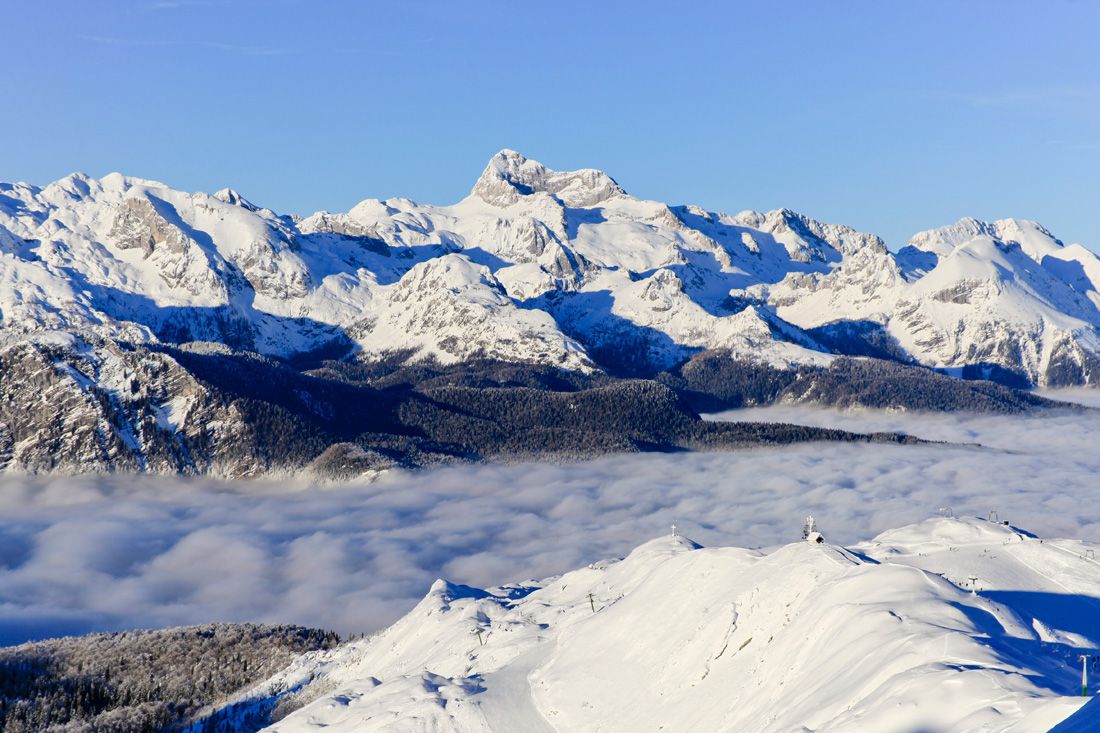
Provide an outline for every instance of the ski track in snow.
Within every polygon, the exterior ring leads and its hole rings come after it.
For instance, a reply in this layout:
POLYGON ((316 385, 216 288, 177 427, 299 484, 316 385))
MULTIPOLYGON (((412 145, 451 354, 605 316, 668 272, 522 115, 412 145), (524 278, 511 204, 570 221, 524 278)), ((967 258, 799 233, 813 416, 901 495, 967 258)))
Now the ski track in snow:
MULTIPOLYGON (((997 514, 1046 537, 1099 540, 1100 414, 1057 413, 1036 417, 931 415, 777 407, 735 413, 741 419, 793 421, 861 430, 903 429, 926 438, 983 444, 977 447, 815 444, 727 453, 617 456, 578 464, 476 465, 388 476, 372 484, 314 487, 285 483, 224 484, 168 478, 102 477, 64 478, 4 478, 0 483, 0 643, 95 630, 241 620, 292 622, 337 629, 344 634, 372 631, 394 621, 413 606, 437 577, 481 587, 528 578, 543 578, 608 557, 620 556, 677 522, 683 533, 709 546, 771 547, 797 538, 803 515, 814 514, 829 541, 850 544, 951 507, 957 516, 997 514)), ((1074 392, 1074 400, 1100 402, 1095 393, 1074 392)))

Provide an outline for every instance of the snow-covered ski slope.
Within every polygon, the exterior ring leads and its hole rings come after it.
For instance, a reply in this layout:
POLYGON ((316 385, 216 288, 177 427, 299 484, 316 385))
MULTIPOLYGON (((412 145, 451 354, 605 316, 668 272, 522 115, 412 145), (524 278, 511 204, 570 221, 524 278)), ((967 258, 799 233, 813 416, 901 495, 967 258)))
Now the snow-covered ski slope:
POLYGON ((548 580, 482 590, 438 580, 414 610, 384 632, 330 651, 308 655, 237 701, 241 711, 253 703, 266 706, 291 692, 314 701, 269 727, 280 733, 317 731, 678 731, 907 733, 1100 730, 1100 708, 1080 696, 1081 653, 1096 653, 1100 644, 1100 566, 1094 558, 1096 547, 1075 541, 1043 540, 1015 527, 983 519, 936 517, 849 548, 800 542, 765 551, 728 547, 703 548, 683 537, 668 535, 639 546, 622 561, 602 561, 548 580))

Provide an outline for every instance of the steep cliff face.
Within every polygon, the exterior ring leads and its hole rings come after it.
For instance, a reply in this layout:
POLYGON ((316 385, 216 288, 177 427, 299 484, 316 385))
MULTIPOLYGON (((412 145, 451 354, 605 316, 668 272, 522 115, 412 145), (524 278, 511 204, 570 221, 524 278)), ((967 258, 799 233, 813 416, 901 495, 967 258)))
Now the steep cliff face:
POLYGON ((233 478, 300 469, 320 449, 286 446, 280 451, 269 450, 280 428, 297 429, 299 434, 288 442, 309 444, 312 436, 289 415, 256 416, 256 405, 212 389, 210 381, 201 380, 170 354, 106 341, 57 344, 22 343, 0 352, 0 458, 4 470, 23 473, 63 473, 137 471, 153 473, 207 474, 233 478))

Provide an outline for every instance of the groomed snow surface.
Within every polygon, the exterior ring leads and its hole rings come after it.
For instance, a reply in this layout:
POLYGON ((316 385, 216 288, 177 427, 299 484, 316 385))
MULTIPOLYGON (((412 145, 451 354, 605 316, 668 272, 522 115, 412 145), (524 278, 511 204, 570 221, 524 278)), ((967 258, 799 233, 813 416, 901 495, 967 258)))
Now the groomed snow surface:
POLYGON ((237 702, 266 704, 291 690, 317 699, 270 727, 280 733, 315 731, 725 731, 927 733, 942 731, 1079 731, 1100 729, 1100 708, 1080 696, 1081 653, 1097 653, 1100 640, 1100 571, 1095 546, 1077 541, 1045 540, 992 518, 937 516, 851 547, 799 542, 764 551, 729 547, 706 548, 673 533, 642 544, 621 561, 602 561, 545 581, 482 590, 438 580, 413 611, 381 633, 331 651, 308 655, 237 702))

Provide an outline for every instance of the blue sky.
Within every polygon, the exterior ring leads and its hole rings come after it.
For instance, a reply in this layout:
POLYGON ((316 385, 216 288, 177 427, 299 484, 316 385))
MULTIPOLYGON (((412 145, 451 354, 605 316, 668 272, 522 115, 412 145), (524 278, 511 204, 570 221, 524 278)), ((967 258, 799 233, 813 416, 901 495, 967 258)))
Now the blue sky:
POLYGON ((554 168, 602 167, 634 195, 728 211, 787 207, 884 235, 895 248, 916 230, 952 222, 961 216, 1034 218, 1065 239, 1100 249, 1100 54, 1095 50, 1100 4, 1059 0, 1040 2, 645 2, 343 2, 319 0, 10 0, 0 25, 6 105, 0 117, 0 179, 45 183, 78 169, 97 176, 116 170, 196 191, 232 185, 254 201, 281 211, 345 210, 363 198, 399 196, 449 204, 465 195, 490 154, 509 146, 554 168))

